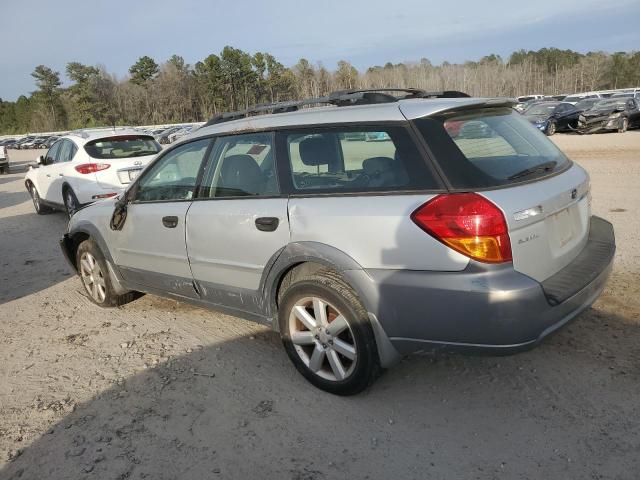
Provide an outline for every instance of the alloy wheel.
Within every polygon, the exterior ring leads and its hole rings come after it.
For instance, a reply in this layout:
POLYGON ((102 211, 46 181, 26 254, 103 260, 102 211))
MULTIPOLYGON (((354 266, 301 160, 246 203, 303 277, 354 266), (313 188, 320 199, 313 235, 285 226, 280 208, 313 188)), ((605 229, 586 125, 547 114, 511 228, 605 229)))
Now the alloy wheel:
POLYGON ((65 204, 68 216, 71 217, 78 207, 77 204, 75 197, 70 189, 67 189, 65 195, 65 204))
POLYGON ((83 284, 86 290, 97 303, 104 303, 106 296, 106 282, 102 271, 94 256, 88 252, 83 252, 80 259, 80 272, 83 284))
POLYGON ((345 317, 332 305, 319 297, 306 297, 297 301, 290 312, 288 325, 291 340, 299 357, 310 370, 319 376, 330 381, 341 381, 349 377, 355 368, 357 360, 357 351, 353 333, 345 317))

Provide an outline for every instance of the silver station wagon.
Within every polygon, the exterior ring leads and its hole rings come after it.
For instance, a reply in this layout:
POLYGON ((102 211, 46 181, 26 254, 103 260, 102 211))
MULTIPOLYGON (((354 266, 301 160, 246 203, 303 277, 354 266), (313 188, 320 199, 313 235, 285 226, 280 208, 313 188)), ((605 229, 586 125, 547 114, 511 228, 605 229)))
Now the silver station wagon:
POLYGON ((120 196, 77 210, 61 243, 66 256, 78 273, 91 301, 105 307, 120 305, 146 292, 192 303, 266 324, 280 333, 286 352, 296 367, 315 387, 346 396, 361 391, 403 355, 418 351, 449 350, 475 352, 511 353, 530 348, 590 306, 601 293, 612 267, 616 241, 611 224, 590 214, 589 175, 512 109, 511 99, 471 98, 457 91, 396 90, 340 91, 321 98, 278 103, 218 116, 158 155, 120 196))

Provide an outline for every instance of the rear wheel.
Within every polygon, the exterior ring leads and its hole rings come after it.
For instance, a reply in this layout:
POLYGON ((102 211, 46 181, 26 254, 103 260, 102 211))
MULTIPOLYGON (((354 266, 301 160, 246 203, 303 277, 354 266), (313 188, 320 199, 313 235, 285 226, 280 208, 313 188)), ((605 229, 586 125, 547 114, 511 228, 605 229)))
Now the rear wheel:
POLYGON ((40 197, 34 185, 30 183, 29 190, 31 195, 35 210, 37 214, 42 215, 47 214, 52 212, 52 209, 43 205, 40 197))
POLYGON ((627 117, 623 117, 621 120, 620 125, 618 129, 618 133, 623 133, 627 131, 628 130, 629 122, 628 118, 627 117))
POLYGON ((63 195, 64 203, 66 212, 69 217, 70 218, 80 206, 80 205, 73 191, 70 187, 64 188, 63 195))
POLYGON ((89 297, 92 302, 102 307, 115 307, 129 302, 136 299, 141 295, 137 292, 129 292, 122 294, 117 294, 112 283, 108 268, 107 263, 100 249, 91 238, 82 242, 78 247, 76 254, 76 263, 79 275, 84 288, 89 297))
POLYGON ((374 334, 366 312, 353 290, 336 274, 330 271, 324 270, 312 275, 295 281, 285 292, 281 299, 279 309, 279 322, 281 335, 286 352, 297 369, 307 380, 320 389, 339 395, 352 395, 360 392, 369 386, 381 372, 374 334))

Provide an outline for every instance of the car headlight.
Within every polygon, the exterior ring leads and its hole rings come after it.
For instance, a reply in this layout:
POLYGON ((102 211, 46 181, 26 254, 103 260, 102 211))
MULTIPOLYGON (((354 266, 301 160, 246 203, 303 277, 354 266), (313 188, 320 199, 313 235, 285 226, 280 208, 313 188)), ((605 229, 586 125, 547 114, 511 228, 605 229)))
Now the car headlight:
POLYGON ((612 114, 609 116, 609 119, 613 119, 620 118, 621 114, 621 112, 617 112, 612 114))

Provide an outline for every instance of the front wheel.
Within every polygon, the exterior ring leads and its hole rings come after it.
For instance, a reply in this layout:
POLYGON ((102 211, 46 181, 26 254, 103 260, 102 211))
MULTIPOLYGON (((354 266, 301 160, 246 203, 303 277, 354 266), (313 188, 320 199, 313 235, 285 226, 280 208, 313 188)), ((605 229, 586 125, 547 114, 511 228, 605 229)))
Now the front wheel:
POLYGON ((282 296, 279 307, 279 326, 284 347, 289 357, 299 372, 311 383, 322 390, 339 395, 353 395, 367 388, 377 377, 381 371, 374 334, 366 312, 355 293, 337 274, 325 270, 299 280, 292 284, 282 296))
POLYGON ((627 131, 629 125, 629 121, 627 117, 625 117, 621 119, 620 125, 618 129, 618 133, 623 133, 627 131))
POLYGON ((557 126, 555 122, 554 121, 550 121, 547 126, 546 131, 547 136, 551 136, 555 134, 557 130, 557 126))
POLYGON ((35 210, 37 214, 42 215, 47 214, 52 212, 52 209, 43 205, 41 199, 35 186, 30 184, 29 191, 30 195, 31 195, 35 210))
POLYGON ((98 246, 91 238, 82 242, 78 247, 76 254, 76 262, 78 273, 84 288, 89 297, 92 302, 102 307, 114 307, 122 305, 136 299, 141 295, 137 292, 127 292, 123 294, 117 294, 112 283, 107 263, 103 254, 98 246))

